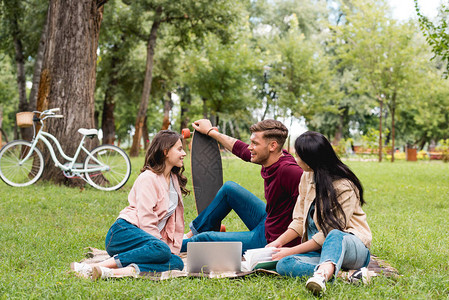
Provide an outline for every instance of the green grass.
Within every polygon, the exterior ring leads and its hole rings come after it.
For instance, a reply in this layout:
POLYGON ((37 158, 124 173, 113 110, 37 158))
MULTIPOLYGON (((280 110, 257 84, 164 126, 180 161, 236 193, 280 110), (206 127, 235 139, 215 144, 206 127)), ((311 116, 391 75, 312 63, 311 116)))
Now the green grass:
MULTIPOLYGON (((133 174, 125 187, 116 192, 103 192, 87 187, 83 190, 57 186, 41 182, 31 187, 16 189, 0 183, 0 299, 21 298, 115 298, 119 299, 140 298, 160 299, 167 298, 207 299, 211 298, 300 299, 314 298, 304 288, 305 279, 281 278, 254 275, 243 279, 199 279, 181 278, 158 282, 147 280, 128 279, 93 282, 75 277, 69 271, 69 262, 83 259, 84 247, 91 246, 103 249, 106 232, 117 216, 119 211, 127 205, 127 195, 142 164, 143 158, 132 159, 133 174)), ((397 268, 402 275, 399 279, 375 278, 369 286, 355 287, 338 280, 327 289, 326 298, 351 299, 373 299, 384 298, 407 299, 447 299, 449 292, 449 231, 449 164, 434 162, 398 162, 394 163, 360 162, 347 162, 360 178, 365 187, 367 204, 364 208, 374 236, 372 252, 397 268)), ((247 188, 263 199, 263 182, 260 176, 260 167, 231 158, 223 159, 225 180, 233 180, 247 188)), ((224 222, 228 231, 245 230, 244 224, 232 213, 224 222)), ((194 200, 191 195, 185 198, 186 224, 196 216, 194 200)), ((190 163, 186 162, 187 176, 190 177, 190 163)))

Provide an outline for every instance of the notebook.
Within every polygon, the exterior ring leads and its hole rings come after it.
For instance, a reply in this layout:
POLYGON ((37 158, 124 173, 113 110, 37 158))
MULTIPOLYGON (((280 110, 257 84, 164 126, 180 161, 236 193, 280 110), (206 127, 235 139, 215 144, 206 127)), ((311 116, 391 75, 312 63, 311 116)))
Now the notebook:
POLYGON ((187 245, 187 272, 192 273, 228 272, 241 272, 242 248, 242 242, 189 242, 187 245))

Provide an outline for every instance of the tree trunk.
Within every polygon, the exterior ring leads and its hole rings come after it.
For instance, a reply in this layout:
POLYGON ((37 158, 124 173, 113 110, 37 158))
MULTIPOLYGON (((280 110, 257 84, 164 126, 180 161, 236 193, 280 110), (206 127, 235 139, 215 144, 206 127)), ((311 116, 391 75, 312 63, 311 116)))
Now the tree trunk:
POLYGON ((227 130, 227 121, 222 119, 221 121, 222 121, 221 133, 226 134, 227 130))
POLYGON ((18 27, 17 20, 14 20, 14 26, 17 27, 13 31, 13 37, 15 53, 15 58, 17 70, 17 81, 19 93, 19 111, 27 111, 28 105, 26 94, 26 85, 25 64, 25 60, 23 52, 23 47, 21 39, 19 37, 19 31, 18 27))
POLYGON ((392 133, 391 131, 392 137, 392 145, 391 162, 394 162, 395 160, 394 154, 395 152, 395 119, 396 101, 396 97, 397 95, 396 90, 393 95, 392 102, 391 112, 392 124, 392 133))
POLYGON ((3 128, 0 127, 0 148, 1 148, 3 143, 2 138, 3 135, 5 138, 5 144, 9 142, 8 139, 8 138, 5 131, 4 132, 3 128))
POLYGON ((155 20, 152 25, 147 46, 147 58, 145 76, 143 89, 139 108, 136 120, 135 131, 132 144, 130 151, 130 156, 134 157, 138 156, 140 148, 140 143, 142 135, 142 129, 148 108, 149 98, 151 90, 152 78, 152 73, 154 62, 154 56, 157 38, 157 35, 160 24, 160 16, 162 12, 162 8, 159 6, 156 10, 155 20))
POLYGON ((115 104, 112 93, 110 84, 107 89, 105 95, 102 116, 102 124, 101 128, 102 128, 103 135, 102 144, 114 144, 115 138, 115 125, 114 112, 115 104))
POLYGON ((170 123, 170 112, 172 108, 173 104, 172 106, 171 92, 167 92, 167 97, 164 97, 164 115, 163 119, 162 126, 161 130, 165 130, 169 129, 170 123))
POLYGON ((231 136, 234 137, 236 136, 233 123, 231 120, 229 120, 229 124, 231 136))
MULTIPOLYGON (((123 57, 118 53, 121 47, 116 44, 111 49, 112 53, 109 77, 109 79, 105 93, 103 109, 101 126, 103 133, 103 144, 114 144, 115 140, 115 120, 114 116, 115 102, 114 98, 115 98, 117 89, 119 82, 118 75, 119 77, 119 69, 123 62, 123 57)), ((121 40, 123 43, 124 37, 122 34, 121 40)))
MULTIPOLYGON (((47 15, 42 31, 37 54, 35 58, 35 61, 32 82, 32 87, 29 95, 28 104, 28 110, 30 111, 37 110, 37 100, 41 74, 42 72, 42 67, 47 36, 49 17, 49 7, 47 10, 47 15)), ((31 128, 27 128, 28 132, 25 134, 29 134, 31 139, 33 133, 31 128)), ((36 132, 40 130, 40 122, 36 126, 36 132)))
POLYGON ((380 108, 380 112, 379 129, 379 140, 378 159, 380 163, 382 160, 382 123, 383 105, 383 101, 381 97, 382 96, 378 96, 378 99, 380 108))
POLYGON ((269 96, 265 96, 266 100, 266 106, 263 114, 261 120, 265 120, 267 114, 268 114, 270 107, 270 98, 269 96))
POLYGON ((46 43, 48 26, 48 21, 49 15, 47 9, 47 17, 43 27, 37 53, 35 60, 33 75, 32 83, 32 87, 30 91, 29 99, 28 104, 29 110, 36 110, 37 100, 37 96, 40 79, 40 75, 42 70, 42 66, 45 47, 46 43))
POLYGON ((339 120, 334 136, 334 145, 338 145, 343 137, 344 136, 345 124, 345 119, 346 121, 349 113, 349 108, 347 107, 340 107, 339 110, 341 111, 339 115, 339 120))
POLYGON ((148 150, 149 144, 149 132, 147 122, 147 117, 146 115, 142 129, 142 133, 144 144, 144 149, 146 153, 147 148, 148 150))
POLYGON ((337 146, 342 138, 343 134, 343 127, 342 122, 343 117, 341 115, 340 117, 340 121, 337 126, 334 136, 333 144, 337 146))
MULTIPOLYGON (((96 67, 98 40, 103 8, 102 4, 98 8, 96 0, 71 1, 51 0, 49 6, 48 30, 38 94, 38 100, 37 107, 41 110, 48 108, 61 108, 60 114, 64 115, 64 119, 47 119, 45 128, 59 140, 64 151, 68 156, 73 156, 82 137, 77 131, 80 127, 89 128, 94 127, 94 94, 96 74, 96 67)), ((79 184, 74 181, 67 181, 60 169, 55 167, 47 149, 41 147, 44 153, 46 167, 44 170, 43 179, 52 180, 57 183, 66 183, 73 186, 79 184)), ((95 140, 86 139, 85 148, 91 148, 99 142, 95 140)), ((77 162, 83 162, 80 158, 77 162)))
POLYGON ((191 98, 190 91, 189 87, 185 86, 182 90, 181 94, 180 103, 181 110, 180 127, 181 131, 184 128, 188 128, 190 124, 190 120, 188 116, 189 108, 191 104, 191 98))
MULTIPOLYGON (((15 54, 15 59, 17 70, 17 81, 19 96, 19 112, 29 111, 29 109, 26 92, 26 85, 25 62, 24 52, 22 41, 20 38, 20 33, 19 26, 16 19, 14 19, 11 24, 13 28, 12 31, 13 39, 15 54)), ((32 138, 33 133, 32 128, 20 128, 20 134, 22 139, 30 141, 32 138)))
POLYGON ((240 131, 238 123, 236 121, 235 126, 234 128, 233 126, 235 133, 236 134, 232 136, 235 138, 241 140, 240 131))
POLYGON ((207 103, 207 99, 203 97, 202 96, 202 100, 203 104, 202 106, 203 112, 203 118, 206 119, 208 118, 208 112, 207 103))
POLYGON ((3 114, 3 108, 0 104, 0 148, 1 150, 3 143, 2 138, 3 128, 2 130, 3 114))

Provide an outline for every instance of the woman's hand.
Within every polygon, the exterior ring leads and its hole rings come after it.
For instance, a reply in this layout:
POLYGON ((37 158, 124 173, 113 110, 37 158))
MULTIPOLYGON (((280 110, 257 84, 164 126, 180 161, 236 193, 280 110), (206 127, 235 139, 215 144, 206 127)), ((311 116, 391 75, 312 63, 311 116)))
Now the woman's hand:
POLYGON ((280 248, 273 250, 278 252, 272 255, 272 259, 275 260, 279 260, 287 256, 289 256, 295 254, 296 254, 293 248, 289 248, 283 247, 285 248, 280 248))

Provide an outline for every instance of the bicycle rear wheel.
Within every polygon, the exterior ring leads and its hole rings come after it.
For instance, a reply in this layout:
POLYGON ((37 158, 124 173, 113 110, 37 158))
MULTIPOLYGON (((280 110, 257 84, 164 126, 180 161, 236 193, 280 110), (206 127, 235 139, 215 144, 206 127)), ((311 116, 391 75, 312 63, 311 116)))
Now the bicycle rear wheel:
POLYGON ((25 162, 20 163, 28 154, 31 148, 32 143, 21 140, 17 140, 9 143, 0 150, 0 178, 8 185, 16 187, 22 187, 30 185, 36 182, 42 175, 44 167, 44 162, 42 154, 39 149, 35 147, 29 158, 25 162))
POLYGON ((92 150, 90 154, 94 157, 87 156, 84 163, 84 168, 87 169, 99 168, 103 166, 107 166, 109 170, 88 172, 84 173, 89 184, 98 189, 108 191, 116 190, 122 187, 127 181, 131 173, 131 164, 128 156, 123 150, 113 145, 102 145, 92 150))

